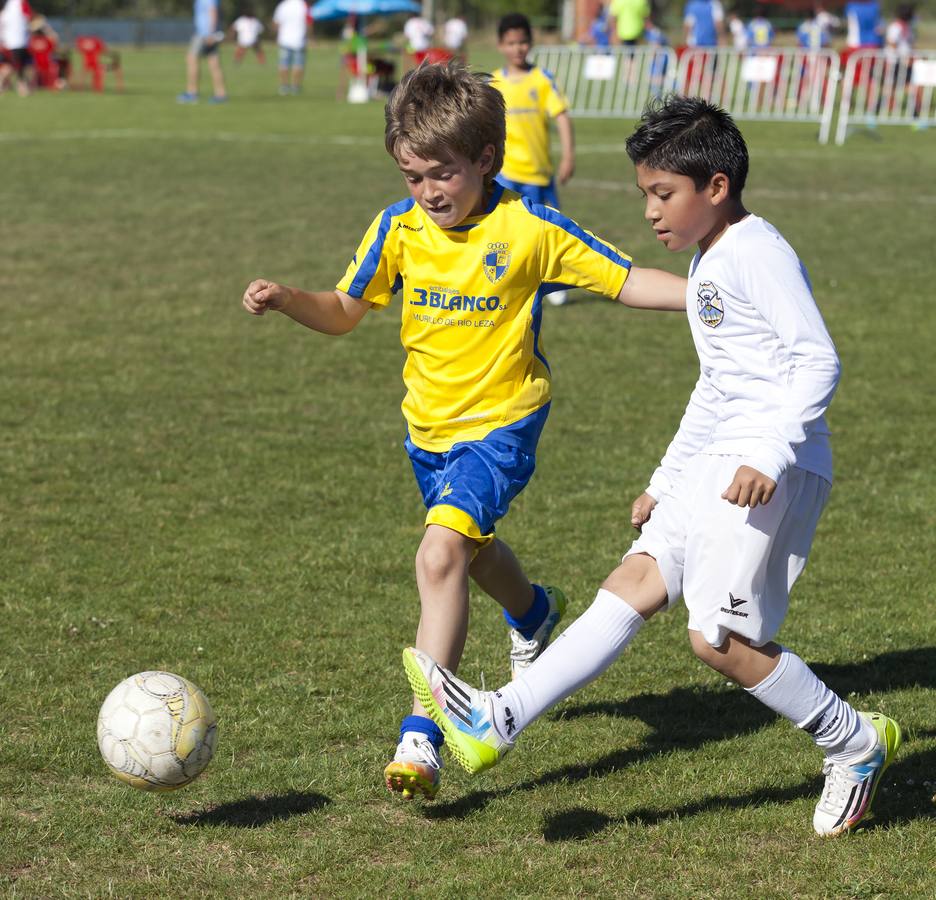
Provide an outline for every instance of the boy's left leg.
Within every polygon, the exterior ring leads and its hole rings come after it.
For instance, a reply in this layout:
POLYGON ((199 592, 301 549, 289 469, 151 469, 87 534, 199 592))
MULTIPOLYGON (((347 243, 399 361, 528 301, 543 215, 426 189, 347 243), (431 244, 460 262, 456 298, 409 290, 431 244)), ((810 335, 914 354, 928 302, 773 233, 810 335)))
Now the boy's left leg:
MULTIPOLYGON (((416 557, 416 571, 421 610, 416 640, 418 648, 442 660, 444 665, 454 670, 460 661, 467 633, 468 617, 468 567, 475 553, 477 542, 450 528, 430 523, 426 529, 416 557)), ((388 789, 409 799, 418 794, 430 800, 434 798, 440 785, 442 762, 439 752, 443 742, 442 732, 432 721, 418 700, 414 698, 412 711, 401 723, 399 740, 393 760, 385 767, 384 778, 388 789)))
POLYGON ((901 731, 896 722, 880 714, 859 712, 825 685, 797 654, 772 642, 760 647, 753 646, 745 639, 731 633, 718 648, 711 647, 698 631, 690 631, 690 640, 697 656, 720 673, 742 685, 751 695, 807 733, 826 755, 823 772, 826 777, 825 788, 814 813, 813 826, 819 835, 836 835, 850 830, 866 818, 882 775, 895 756, 901 742, 901 731))
POLYGON ((826 786, 814 817, 814 827, 819 834, 837 834, 855 827, 866 815, 881 775, 893 758, 900 743, 900 730, 893 721, 858 713, 830 689, 794 653, 772 642, 786 615, 790 590, 804 568, 820 515, 828 497, 829 485, 820 476, 795 467, 783 474, 769 503, 752 509, 733 506, 719 496, 722 486, 729 484, 739 458, 715 457, 705 462, 695 507, 697 512, 687 543, 684 587, 692 646, 697 656, 713 668, 745 687, 753 696, 809 734, 826 755, 826 786))
POLYGON ((558 588, 531 583, 510 547, 496 538, 480 550, 470 566, 469 573, 474 581, 503 608, 503 615, 510 627, 511 652, 510 659, 512 676, 516 677, 527 669, 547 647, 555 628, 564 614, 567 606, 565 595, 558 588))

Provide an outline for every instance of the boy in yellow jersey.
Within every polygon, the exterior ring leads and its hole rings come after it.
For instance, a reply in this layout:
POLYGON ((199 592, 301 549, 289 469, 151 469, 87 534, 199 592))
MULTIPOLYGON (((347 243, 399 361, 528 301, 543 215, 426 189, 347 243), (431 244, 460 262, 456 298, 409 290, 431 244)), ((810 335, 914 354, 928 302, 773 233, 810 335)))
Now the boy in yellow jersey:
MULTIPOLYGON (((460 660, 467 632, 469 576, 502 606, 511 630, 513 672, 526 669, 545 647, 566 603, 560 591, 531 584, 509 547, 494 536, 494 525, 533 474, 536 448, 550 405, 550 373, 540 334, 543 296, 551 284, 564 283, 601 293, 633 307, 684 310, 686 280, 668 273, 631 267, 631 259, 551 208, 533 204, 493 182, 503 159, 505 124, 503 97, 483 78, 457 63, 422 66, 405 75, 386 106, 385 145, 405 178, 411 196, 379 212, 335 290, 310 292, 258 278, 246 288, 242 305, 255 316, 276 309, 313 330, 334 335, 350 332, 370 309, 384 309, 399 292, 402 310, 401 338, 407 355, 403 376, 407 391, 402 407, 409 431, 405 443, 428 513, 415 564, 421 611, 415 644, 453 670, 460 660)), ((387 787, 407 798, 419 794, 431 799, 439 788, 442 733, 416 701, 403 721, 394 760, 384 769, 387 787)))
MULTIPOLYGON (((550 72, 528 62, 528 57, 532 47, 532 30, 528 17, 519 13, 510 13, 501 18, 498 25, 498 48, 504 58, 505 66, 493 74, 492 83, 505 97, 507 130, 503 168, 497 177, 499 183, 536 203, 560 209, 550 151, 549 121, 554 120, 560 139, 561 155, 558 171, 559 184, 566 184, 575 172, 574 132, 567 101, 550 72)), ((548 301, 554 305, 564 305, 568 296, 562 288, 549 292, 548 301)))

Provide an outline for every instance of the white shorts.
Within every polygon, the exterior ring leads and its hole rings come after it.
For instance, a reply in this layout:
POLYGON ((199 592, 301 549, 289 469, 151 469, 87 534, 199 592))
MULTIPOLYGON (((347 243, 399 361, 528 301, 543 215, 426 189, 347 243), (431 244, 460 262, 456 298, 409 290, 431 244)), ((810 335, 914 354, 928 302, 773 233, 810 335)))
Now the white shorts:
POLYGON ((654 558, 666 585, 670 608, 683 596, 690 615, 688 628, 699 631, 710 646, 719 647, 731 632, 748 638, 756 647, 768 642, 776 635, 787 613, 790 590, 805 566, 819 518, 832 486, 819 475, 797 468, 786 470, 769 504, 752 509, 738 507, 721 498, 742 462, 742 457, 699 454, 690 460, 671 493, 663 496, 625 557, 642 552, 654 558))

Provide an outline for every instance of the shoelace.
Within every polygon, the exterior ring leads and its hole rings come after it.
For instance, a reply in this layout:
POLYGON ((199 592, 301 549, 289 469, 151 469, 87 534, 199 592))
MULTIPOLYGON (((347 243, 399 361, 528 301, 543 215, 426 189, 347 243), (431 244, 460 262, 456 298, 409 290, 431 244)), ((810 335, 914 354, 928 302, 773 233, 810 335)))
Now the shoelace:
POLYGON ((526 640, 517 630, 513 629, 510 634, 512 643, 511 654, 511 659, 517 662, 521 662, 532 661, 536 655, 540 647, 540 642, 534 639, 526 640))
POLYGON ((850 768, 825 761, 821 770, 826 777, 824 788, 819 802, 819 806, 830 812, 838 812, 847 802, 854 785, 864 780, 849 769, 850 768))
POLYGON ((430 741, 426 740, 414 740, 413 743, 417 749, 421 757, 420 761, 435 769, 440 769, 442 764, 440 756, 430 741))

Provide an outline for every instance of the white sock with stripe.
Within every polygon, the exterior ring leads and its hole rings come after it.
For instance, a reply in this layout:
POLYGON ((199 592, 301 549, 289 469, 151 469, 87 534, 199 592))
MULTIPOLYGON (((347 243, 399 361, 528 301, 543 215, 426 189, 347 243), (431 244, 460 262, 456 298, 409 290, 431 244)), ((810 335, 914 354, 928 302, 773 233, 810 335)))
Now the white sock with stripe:
POLYGON ((624 650, 644 622, 643 618, 621 598, 609 591, 601 589, 590 607, 564 631, 522 675, 490 695, 494 710, 494 724, 502 739, 513 740, 528 725, 553 706, 604 672, 624 650))
POLYGON ((781 654, 773 671, 762 682, 747 690, 751 695, 810 735, 818 747, 835 763, 853 762, 865 756, 876 744, 877 734, 873 726, 861 718, 853 708, 827 687, 797 655, 786 648, 781 648, 781 654))

